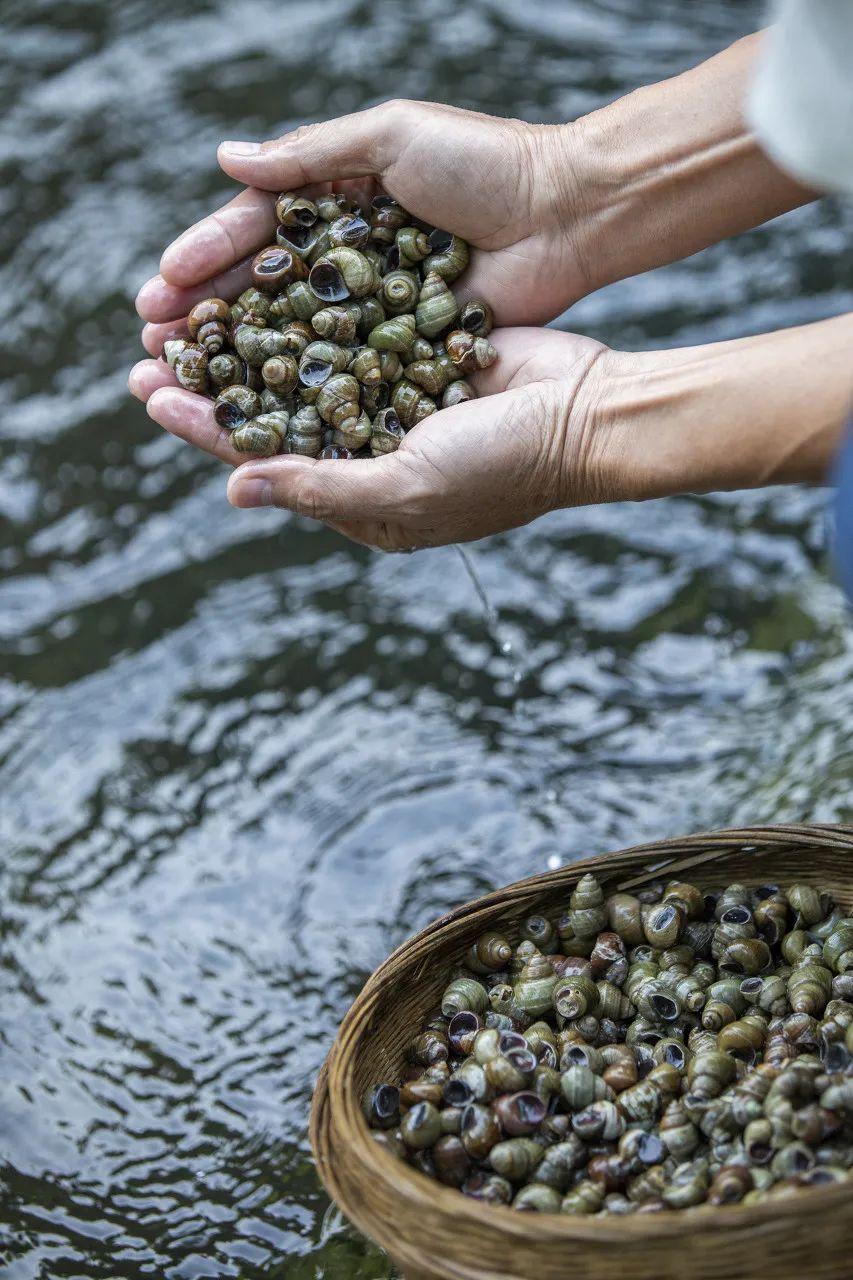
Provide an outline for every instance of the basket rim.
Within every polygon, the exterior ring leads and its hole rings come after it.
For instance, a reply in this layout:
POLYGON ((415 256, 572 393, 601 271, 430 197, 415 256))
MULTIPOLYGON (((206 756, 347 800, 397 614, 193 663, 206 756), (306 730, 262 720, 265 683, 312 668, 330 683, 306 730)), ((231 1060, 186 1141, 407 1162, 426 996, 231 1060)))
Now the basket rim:
MULTIPOLYGON (((506 1206, 490 1205, 462 1195, 456 1188, 444 1186, 397 1159, 373 1140, 353 1084, 350 1064, 363 1038, 370 1033, 376 1009, 389 981, 399 981, 398 966, 440 935, 479 913, 504 906, 519 893, 546 893, 591 870, 629 873, 617 887, 625 889, 657 875, 650 861, 659 853, 665 865, 659 869, 669 875, 702 865, 729 849, 782 850, 800 845, 853 854, 853 824, 814 823, 728 828, 642 844, 569 863, 555 870, 530 876, 463 904, 435 920, 399 945, 375 970, 346 1013, 316 1082, 310 1120, 310 1140, 318 1172, 328 1192, 352 1222, 402 1258, 407 1246, 387 1220, 381 1222, 341 1172, 348 1165, 359 1168, 359 1178, 383 1184, 409 1214, 424 1209, 453 1217, 455 1229, 464 1231, 466 1224, 495 1231, 505 1242, 523 1244, 529 1237, 529 1217, 506 1206)), ((853 1202, 853 1178, 847 1183, 810 1188, 804 1205, 788 1198, 751 1205, 698 1206, 688 1212, 669 1210, 647 1215, 588 1217, 553 1214, 536 1214, 537 1237, 552 1242, 611 1245, 679 1238, 701 1223, 753 1232, 772 1229, 782 1212, 791 1217, 831 1212, 853 1202)), ((443 1262, 450 1276, 453 1266, 443 1262)))

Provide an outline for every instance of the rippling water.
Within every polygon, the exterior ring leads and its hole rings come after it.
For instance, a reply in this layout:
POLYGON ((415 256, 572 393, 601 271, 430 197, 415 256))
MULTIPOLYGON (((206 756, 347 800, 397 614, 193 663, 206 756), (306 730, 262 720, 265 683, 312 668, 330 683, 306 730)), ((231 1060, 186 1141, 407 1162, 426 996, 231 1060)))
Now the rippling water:
MULTIPOLYGON (((650 837, 747 820, 852 819, 853 636, 826 570, 826 494, 782 490, 562 513, 472 549, 473 563, 498 622, 490 619, 454 549, 384 559, 281 513, 228 510, 219 469, 155 428, 125 393, 125 369, 138 355, 131 298, 166 241, 229 191, 212 161, 219 137, 262 136, 301 120, 351 110, 391 94, 435 98, 528 118, 563 119, 697 60, 759 23, 760 6, 741 0, 578 0, 519 6, 509 0, 209 4, 37 0, 3 7, 0 265, 5 411, 0 422, 0 838, 0 1265, 10 1278, 386 1277, 387 1263, 327 1208, 305 1142, 311 1083, 341 1015, 367 974, 403 937, 460 900, 565 859, 650 837)), ((574 308, 571 325, 613 343, 636 347, 712 339, 822 317, 852 306, 851 216, 827 202, 652 276, 615 286, 574 308)))

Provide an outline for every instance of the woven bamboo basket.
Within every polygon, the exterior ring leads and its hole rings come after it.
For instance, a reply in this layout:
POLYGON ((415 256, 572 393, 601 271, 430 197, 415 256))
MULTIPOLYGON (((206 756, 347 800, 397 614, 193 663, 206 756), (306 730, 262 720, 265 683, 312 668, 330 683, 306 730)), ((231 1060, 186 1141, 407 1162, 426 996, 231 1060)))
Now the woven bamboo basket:
POLYGON ((663 875, 689 879, 708 891, 736 880, 748 884, 806 882, 829 890, 848 911, 853 909, 853 826, 812 825, 745 828, 706 833, 644 845, 577 863, 524 880, 464 906, 438 920, 402 945, 372 976, 346 1016, 316 1085, 310 1139, 324 1186, 351 1221, 385 1249, 408 1280, 594 1280, 849 1280, 853 1273, 853 1184, 804 1189, 802 1195, 752 1206, 711 1207, 622 1218, 524 1214, 478 1202, 437 1183, 393 1157, 372 1140, 359 1104, 368 1085, 399 1078, 413 1027, 436 1005, 449 971, 481 932, 499 925, 514 940, 521 920, 536 912, 559 913, 581 873, 594 871, 608 891, 635 889, 663 875))

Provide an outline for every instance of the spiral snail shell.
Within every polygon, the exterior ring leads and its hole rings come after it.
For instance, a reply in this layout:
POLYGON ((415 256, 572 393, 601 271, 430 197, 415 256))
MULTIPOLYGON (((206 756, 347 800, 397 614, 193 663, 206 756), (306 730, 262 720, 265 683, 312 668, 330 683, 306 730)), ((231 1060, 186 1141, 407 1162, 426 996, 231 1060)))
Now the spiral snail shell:
POLYGON ((342 302, 352 297, 357 299, 373 292, 378 282, 376 268, 366 256, 357 249, 342 246, 331 249, 313 264, 308 278, 310 286, 317 297, 328 303, 342 302))
POLYGON ((289 414, 283 410, 259 415, 232 432, 230 443, 237 451, 266 456, 280 452, 286 437, 289 420, 289 414))
POLYGON ((309 274, 302 259, 296 251, 287 246, 276 245, 261 250, 252 260, 251 269, 252 280, 257 289, 273 294, 278 294, 290 283, 303 279, 309 274))
POLYGON ((222 349, 227 336, 230 307, 228 303, 219 298, 210 298, 196 304, 188 314, 187 323, 190 336, 203 346, 209 357, 215 355, 222 349))
POLYGON ((316 221, 319 215, 318 207, 313 201, 296 193, 290 192, 282 192, 277 198, 275 204, 275 214, 279 223, 286 226, 298 225, 303 226, 312 226, 316 221))
POLYGON ((213 408, 214 418, 218 425, 230 431, 243 426, 247 421, 258 416, 262 410, 261 400, 258 393, 241 383, 224 388, 219 394, 213 408))

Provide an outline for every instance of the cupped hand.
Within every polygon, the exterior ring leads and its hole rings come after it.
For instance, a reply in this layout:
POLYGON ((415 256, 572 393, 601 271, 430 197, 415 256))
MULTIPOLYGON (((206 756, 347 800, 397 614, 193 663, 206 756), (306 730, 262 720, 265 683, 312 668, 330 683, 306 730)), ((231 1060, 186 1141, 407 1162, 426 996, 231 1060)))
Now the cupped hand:
POLYGON ((163 253, 159 274, 145 284, 136 300, 140 315, 151 324, 143 339, 151 353, 199 299, 213 295, 231 300, 248 285, 250 256, 274 239, 276 221, 273 209, 275 193, 290 188, 357 190, 367 200, 381 187, 420 219, 462 236, 480 251, 455 289, 460 297, 481 296, 492 305, 499 325, 538 324, 554 318, 588 289, 572 227, 583 184, 572 176, 572 126, 534 125, 429 103, 394 101, 349 116, 305 127, 263 144, 222 143, 218 159, 225 172, 249 188, 184 233, 163 253))
POLYGON ((314 460, 291 454, 248 461, 231 447, 228 433, 215 424, 211 401, 176 387, 170 369, 161 361, 143 361, 131 372, 131 390, 147 403, 150 416, 172 433, 236 468, 228 482, 228 498, 237 508, 273 505, 322 521, 355 541, 390 552, 471 540, 524 524, 556 507, 608 500, 621 495, 622 447, 598 402, 615 354, 593 340, 556 331, 519 328, 492 334, 500 359, 473 379, 482 398, 435 413, 409 432, 396 452, 371 460, 314 460))

